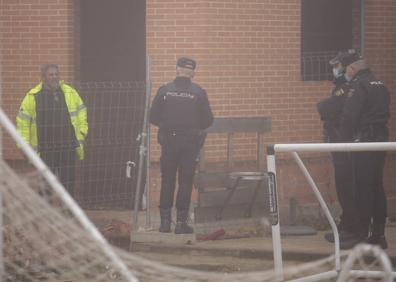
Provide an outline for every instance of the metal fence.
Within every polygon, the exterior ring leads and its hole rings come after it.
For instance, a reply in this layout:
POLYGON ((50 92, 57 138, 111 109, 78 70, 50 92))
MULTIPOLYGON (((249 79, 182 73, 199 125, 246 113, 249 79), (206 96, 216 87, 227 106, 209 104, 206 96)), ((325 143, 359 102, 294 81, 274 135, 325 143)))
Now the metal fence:
MULTIPOLYGON (((89 129, 84 146, 85 156, 83 160, 75 160, 74 177, 66 177, 62 184, 66 186, 74 186, 73 198, 85 209, 129 209, 134 206, 138 172, 140 137, 145 111, 146 85, 145 81, 135 81, 131 82, 81 82, 67 83, 78 91, 87 108, 89 129), (129 166, 129 175, 125 172, 129 166), (74 183, 64 183, 68 181, 74 183)), ((32 172, 30 164, 21 155, 20 151, 7 135, 3 132, 5 141, 3 147, 8 152, 6 160, 22 175, 28 175, 32 172)), ((66 159, 60 159, 57 163, 68 165, 66 159)), ((13 105, 16 110, 17 105, 13 105)), ((143 180, 142 187, 145 184, 143 180)))

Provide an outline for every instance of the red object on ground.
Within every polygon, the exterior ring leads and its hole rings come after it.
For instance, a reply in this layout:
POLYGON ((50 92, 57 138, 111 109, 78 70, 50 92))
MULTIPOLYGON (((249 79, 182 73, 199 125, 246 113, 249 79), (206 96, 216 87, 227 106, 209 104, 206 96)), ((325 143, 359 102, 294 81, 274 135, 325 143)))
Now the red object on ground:
POLYGON ((202 237, 201 236, 201 240, 205 241, 206 240, 215 240, 224 235, 225 234, 225 230, 222 228, 220 229, 219 229, 213 232, 202 237))

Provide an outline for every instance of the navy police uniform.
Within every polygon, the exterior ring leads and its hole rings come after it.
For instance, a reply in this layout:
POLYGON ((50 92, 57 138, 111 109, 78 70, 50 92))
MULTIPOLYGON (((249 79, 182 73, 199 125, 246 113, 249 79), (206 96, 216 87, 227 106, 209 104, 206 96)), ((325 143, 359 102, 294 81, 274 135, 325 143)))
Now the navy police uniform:
MULTIPOLYGON (((197 84, 192 82, 189 77, 177 76, 173 81, 160 87, 152 103, 150 114, 150 122, 159 127, 158 136, 158 141, 161 146, 161 156, 160 160, 161 174, 161 190, 160 194, 161 232, 170 232, 171 210, 173 203, 176 181, 176 174, 178 177, 178 190, 176 198, 177 218, 177 224, 181 223, 185 228, 177 229, 179 225, 176 225, 175 233, 192 233, 192 229, 186 228, 186 222, 191 199, 191 196, 196 165, 196 160, 200 150, 203 145, 205 136, 204 129, 208 128, 213 122, 213 116, 206 92, 197 84)), ((195 61, 187 58, 180 58, 176 66, 193 70, 195 69, 195 61)))
MULTIPOLYGON (((388 140, 388 130, 387 125, 390 114, 389 106, 390 104, 390 95, 388 90, 382 81, 378 80, 369 69, 362 69, 352 78, 341 118, 340 130, 342 141, 349 142, 383 142, 388 140)), ((372 232, 371 236, 384 236, 385 221, 387 216, 386 209, 386 196, 384 190, 382 179, 385 160, 385 152, 379 151, 371 151, 369 152, 358 152, 354 153, 356 187, 357 191, 356 195, 357 207, 360 217, 360 226, 358 232, 367 237, 371 220, 373 220, 372 232)))
MULTIPOLYGON (((349 231, 351 232, 357 228, 359 223, 355 201, 355 188, 352 156, 350 152, 331 152, 334 170, 336 191, 338 200, 342 210, 338 227, 340 231, 349 231)), ((341 142, 340 127, 340 120, 349 87, 349 85, 343 75, 334 79, 334 87, 332 91, 331 96, 319 102, 317 106, 324 128, 326 142, 336 143, 341 142)), ((329 241, 335 240, 327 238, 333 238, 332 234, 325 236, 329 241)))
MULTIPOLYGON (((329 141, 342 143, 359 142, 382 142, 388 140, 388 133, 387 124, 389 117, 389 106, 390 102, 389 93, 382 81, 377 80, 369 69, 363 68, 363 59, 355 50, 340 51, 335 58, 329 62, 333 67, 333 74, 340 79, 346 77, 349 82, 341 82, 334 88, 332 96, 318 103, 318 110, 325 125, 329 141), (351 68, 360 69, 351 79, 349 73, 345 73, 348 66, 359 61, 351 68), (344 73, 344 77, 339 76, 340 66, 344 73)), ((386 199, 382 181, 385 158, 385 152, 336 152, 332 153, 335 170, 337 197, 343 210, 339 227, 340 235, 340 247, 344 249, 349 248, 367 239, 368 243, 379 245, 383 248, 387 248, 387 243, 384 234, 386 214, 386 199), (371 224, 371 234, 368 233, 371 224)), ((334 235, 330 233, 325 235, 326 240, 334 242, 334 235)))

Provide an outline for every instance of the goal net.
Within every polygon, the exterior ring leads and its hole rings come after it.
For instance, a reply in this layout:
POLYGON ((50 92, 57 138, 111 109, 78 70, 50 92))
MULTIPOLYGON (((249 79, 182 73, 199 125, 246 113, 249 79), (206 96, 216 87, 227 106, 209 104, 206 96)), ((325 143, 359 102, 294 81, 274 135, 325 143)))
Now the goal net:
MULTIPOLYGON (((50 171, 46 167, 30 147, 26 147, 15 130, 11 122, 1 110, 0 120, 2 124, 12 136, 11 140, 16 139, 29 161, 35 165, 27 172, 18 172, 10 167, 3 159, 0 160, 1 230, 1 255, 0 268, 3 281, 277 281, 277 274, 272 270, 244 273, 230 273, 224 274, 183 269, 169 266, 142 258, 131 253, 110 246, 97 231, 50 171)), ((329 272, 334 279, 334 258, 330 257, 319 261, 284 269, 284 280, 299 279, 318 271, 329 272)), ((380 271, 384 269, 383 265, 374 263, 380 271)), ((353 251, 354 258, 363 256, 353 251)), ((383 258, 383 253, 378 253, 375 257, 383 258)), ((365 268, 372 267, 372 263, 362 266, 365 268)), ((343 253, 341 258, 346 259, 347 253, 343 253)), ((347 268, 346 273, 351 273, 347 268)))

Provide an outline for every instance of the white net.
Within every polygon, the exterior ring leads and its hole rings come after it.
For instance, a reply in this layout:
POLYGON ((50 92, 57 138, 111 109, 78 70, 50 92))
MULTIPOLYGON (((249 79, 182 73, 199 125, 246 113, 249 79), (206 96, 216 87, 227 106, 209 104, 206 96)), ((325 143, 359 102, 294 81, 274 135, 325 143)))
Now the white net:
MULTIPOLYGON (((98 249, 98 245, 93 242, 86 232, 81 232, 81 225, 71 215, 65 207, 58 202, 57 209, 46 201, 46 197, 41 197, 37 190, 30 188, 26 180, 22 180, 2 162, 1 167, 1 176, 2 180, 1 189, 4 204, 3 208, 4 226, 3 224, 4 247, 3 254, 6 274, 5 281, 38 281, 42 280, 49 281, 107 281, 106 274, 108 265, 104 259, 105 255, 98 249)), ((57 200, 56 196, 52 195, 52 200, 57 200)))
POLYGON ((396 277, 391 262, 385 252, 378 246, 366 245, 363 244, 356 247, 349 255, 345 262, 338 281, 342 282, 347 281, 355 281, 355 279, 359 279, 359 281, 387 281, 392 282, 396 277))
MULTIPOLYGON (((0 173, 2 179, 0 189, 4 205, 2 209, 4 221, 2 228, 4 239, 3 259, 5 272, 4 281, 129 281, 119 269, 119 265, 112 260, 101 247, 100 243, 84 228, 80 222, 48 185, 44 191, 44 185, 38 185, 42 179, 39 174, 29 176, 29 179, 22 179, 12 171, 8 165, 2 161, 0 173), (50 198, 39 194, 43 191, 52 193, 50 198)), ((232 281, 272 281, 275 275, 272 271, 239 275, 225 275, 180 269, 153 262, 117 249, 117 252, 132 273, 141 281, 219 281, 223 280, 232 281)))
MULTIPOLYGON (((40 178, 21 179, 2 160, 0 172, 2 181, 0 187, 4 205, 2 209, 4 221, 2 229, 4 236, 3 260, 5 272, 3 281, 128 281, 119 268, 103 250, 98 242, 82 225, 78 218, 74 217, 68 208, 54 194, 52 198, 56 204, 49 203, 46 198, 41 196, 33 186, 29 184, 40 178)), ((116 250, 122 261, 128 268, 140 281, 272 281, 276 278, 273 271, 237 274, 220 274, 188 270, 168 266, 141 258, 121 250, 116 250)), ((289 272, 291 276, 313 270, 312 266, 289 272)), ((317 263, 323 267, 331 267, 331 259, 317 263)))
MULTIPOLYGON (((0 192, 2 200, 1 211, 3 221, 2 228, 3 242, 1 261, 3 281, 189 281, 278 281, 278 275, 272 270, 244 273, 216 273, 190 270, 173 267, 145 259, 122 250, 110 247, 88 220, 82 211, 78 208, 53 175, 46 168, 39 159, 35 160, 35 153, 29 148, 22 147, 36 167, 18 174, 2 159, 0 163, 0 192)), ((316 262, 284 270, 284 280, 297 279, 320 272, 334 272, 334 258, 330 257, 316 262)), ((13 137, 21 143, 20 137, 15 134, 12 124, 2 112, 1 121, 13 137)), ((372 269, 371 264, 359 265, 366 270, 372 269)), ((388 278, 390 274, 383 275, 384 271, 379 273, 388 278)), ((384 269, 383 265, 379 265, 378 270, 384 269)), ((352 268, 345 270, 349 274, 352 268)), ((344 252, 343 259, 348 254, 344 252)), ((357 258, 362 256, 357 252, 357 258)))

